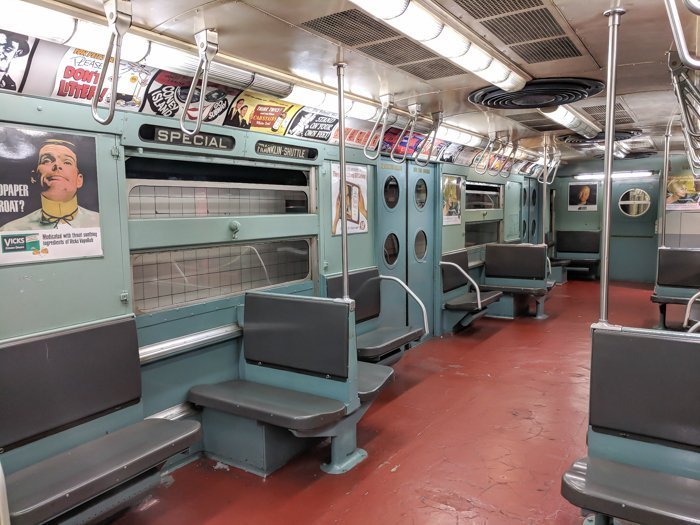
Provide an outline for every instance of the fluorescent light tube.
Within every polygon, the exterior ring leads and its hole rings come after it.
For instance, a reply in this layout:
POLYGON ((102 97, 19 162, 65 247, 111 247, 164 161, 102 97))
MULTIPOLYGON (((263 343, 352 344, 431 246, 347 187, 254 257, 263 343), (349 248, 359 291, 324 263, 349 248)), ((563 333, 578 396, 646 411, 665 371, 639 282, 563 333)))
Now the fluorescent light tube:
POLYGON ((346 116, 362 120, 373 120, 377 114, 378 108, 372 105, 361 102, 355 101, 350 109, 351 110, 346 111, 346 116))
POLYGON ((427 41, 437 38, 442 31, 444 24, 424 8, 413 0, 399 16, 384 19, 386 23, 415 40, 422 41, 427 41))
POLYGON ((45 40, 63 44, 71 37, 76 27, 76 19, 66 14, 18 0, 3 0, 2 19, 0 23, 3 29, 45 40))
POLYGON ((302 106, 319 107, 323 104, 326 97, 326 93, 295 85, 292 90, 292 91, 288 96, 283 98, 282 100, 294 103, 302 106))
POLYGON ((469 49, 471 42, 462 35, 450 27, 445 25, 439 35, 433 39, 423 42, 423 44, 440 55, 446 58, 455 58, 464 55, 469 49))
POLYGON ((357 5, 369 13, 378 18, 386 20, 387 19, 396 17, 402 14, 406 10, 410 0, 351 0, 357 5))
POLYGON ((564 105, 555 107, 541 108, 538 110, 541 114, 564 127, 565 127, 586 138, 591 139, 598 135, 601 130, 596 124, 575 113, 564 105))
MULTIPOLYGON (((614 180, 625 179, 647 178, 653 176, 654 172, 646 170, 641 170, 637 171, 627 171, 613 172, 612 177, 614 180)), ((585 173, 583 174, 575 175, 573 179, 580 180, 600 180, 604 179, 604 173, 585 173)))

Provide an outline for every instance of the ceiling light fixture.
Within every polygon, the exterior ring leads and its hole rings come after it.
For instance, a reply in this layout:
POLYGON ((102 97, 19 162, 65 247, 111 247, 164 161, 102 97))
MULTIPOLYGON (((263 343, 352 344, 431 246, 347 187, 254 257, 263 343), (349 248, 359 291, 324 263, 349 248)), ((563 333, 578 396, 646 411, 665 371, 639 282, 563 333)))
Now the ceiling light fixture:
MULTIPOLYGON (((648 178, 654 176, 655 172, 644 170, 637 171, 628 171, 614 172, 612 175, 613 180, 627 179, 648 178)), ((574 179, 583 181, 590 180, 604 180, 604 173, 583 173, 573 177, 574 179)))
POLYGON ((572 108, 565 105, 543 108, 537 109, 541 114, 553 121, 565 127, 586 138, 591 139, 597 136, 602 130, 597 124, 581 115, 572 108))
POLYGON ((476 44, 472 42, 457 29, 447 24, 427 9, 414 0, 350 0, 376 18, 377 18, 463 68, 506 91, 520 91, 528 80, 476 44))

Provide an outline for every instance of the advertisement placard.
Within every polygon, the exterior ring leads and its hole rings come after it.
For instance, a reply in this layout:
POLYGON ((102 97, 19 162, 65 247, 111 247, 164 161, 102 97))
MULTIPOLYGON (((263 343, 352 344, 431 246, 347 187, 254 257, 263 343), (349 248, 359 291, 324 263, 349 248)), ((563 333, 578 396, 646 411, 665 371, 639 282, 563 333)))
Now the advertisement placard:
POLYGON ((0 265, 100 256, 102 252, 95 139, 87 136, 0 126, 0 185, 0 265))
MULTIPOLYGON (((345 195, 347 226, 347 234, 367 233, 369 231, 367 203, 368 202, 367 189, 368 170, 367 166, 346 164, 346 182, 345 195)), ((340 169, 340 164, 332 163, 332 170, 331 208, 333 212, 331 231, 333 235, 341 235, 340 169)))

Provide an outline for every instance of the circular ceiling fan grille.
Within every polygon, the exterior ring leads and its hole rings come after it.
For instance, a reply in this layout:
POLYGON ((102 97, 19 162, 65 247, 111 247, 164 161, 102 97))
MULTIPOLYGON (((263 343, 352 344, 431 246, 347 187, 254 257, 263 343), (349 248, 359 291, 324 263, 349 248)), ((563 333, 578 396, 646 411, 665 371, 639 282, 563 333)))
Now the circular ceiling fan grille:
POLYGON ((469 95, 468 100, 475 104, 495 109, 521 109, 549 107, 572 103, 595 95, 601 92, 606 85, 602 82, 597 80, 581 78, 546 78, 529 81, 522 90, 515 92, 507 92, 495 86, 489 86, 473 92, 469 95))

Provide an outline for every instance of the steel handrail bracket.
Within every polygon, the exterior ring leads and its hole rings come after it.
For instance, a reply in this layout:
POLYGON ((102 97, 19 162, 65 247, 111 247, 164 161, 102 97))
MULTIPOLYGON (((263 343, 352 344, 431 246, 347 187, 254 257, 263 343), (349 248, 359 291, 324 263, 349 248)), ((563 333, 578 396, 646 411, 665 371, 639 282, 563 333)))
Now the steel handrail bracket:
POLYGON ((392 161, 398 164, 402 164, 406 161, 412 138, 413 138, 416 122, 421 109, 421 104, 412 104, 408 106, 409 115, 409 119, 400 134, 397 136, 396 141, 390 153, 390 157, 392 161), (396 158, 396 151, 406 133, 410 125, 410 129, 403 155, 400 159, 396 158))
POLYGON ((113 119, 116 105, 117 93, 117 86, 119 77, 121 53, 123 38, 131 27, 132 19, 132 8, 130 0, 105 0, 103 6, 111 33, 110 40, 105 55, 95 92, 92 99, 91 108, 93 117, 99 124, 108 125, 113 119), (114 59, 108 115, 104 119, 99 116, 97 108, 107 74, 112 58, 114 59))
POLYGON ((416 149, 413 159, 418 166, 424 167, 428 166, 434 150, 435 144, 437 140, 437 134, 439 129, 443 123, 443 112, 434 112, 432 114, 433 126, 421 143, 416 149), (426 141, 430 141, 430 147, 425 162, 421 162, 419 159, 421 152, 426 141))
POLYGON ((200 132, 203 116, 204 102, 211 62, 218 52, 218 33, 210 29, 205 29, 195 34, 195 40, 198 51, 199 59, 198 65, 193 78, 192 83, 187 95, 185 105, 180 116, 180 126, 182 131, 187 135, 192 136, 200 132), (187 116, 200 76, 202 77, 202 83, 199 100, 199 106, 194 129, 188 130, 185 124, 185 120, 187 116))
POLYGON ((393 104, 392 97, 391 95, 382 95, 380 98, 381 106, 375 122, 372 129, 369 134, 366 142, 363 148, 363 153, 368 160, 375 160, 380 156, 384 137, 387 127, 390 110, 393 104), (371 148, 371 143, 381 120, 382 123, 381 128, 378 138, 376 148, 371 148))

